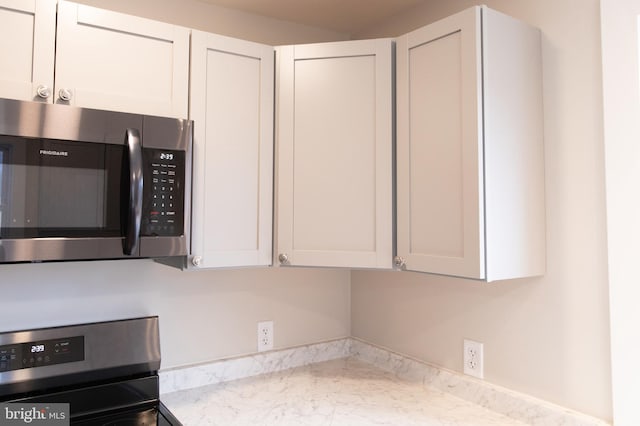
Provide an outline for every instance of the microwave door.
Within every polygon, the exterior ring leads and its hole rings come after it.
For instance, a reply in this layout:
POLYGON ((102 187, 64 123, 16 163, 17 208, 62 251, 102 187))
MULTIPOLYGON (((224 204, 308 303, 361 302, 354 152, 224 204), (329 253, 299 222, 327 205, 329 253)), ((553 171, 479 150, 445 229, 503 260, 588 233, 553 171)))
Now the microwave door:
POLYGON ((127 238, 124 232, 136 227, 136 213, 140 211, 140 166, 135 159, 130 159, 125 141, 125 128, 120 129, 120 144, 110 144, 0 135, 1 164, 0 169, 0 262, 91 259, 129 257, 124 255, 126 247, 134 258, 139 255, 137 238, 127 238), (132 225, 127 227, 128 216, 132 217, 132 225), (126 198, 130 198, 135 201, 131 204, 126 198), (133 171, 128 164, 133 162, 133 171))

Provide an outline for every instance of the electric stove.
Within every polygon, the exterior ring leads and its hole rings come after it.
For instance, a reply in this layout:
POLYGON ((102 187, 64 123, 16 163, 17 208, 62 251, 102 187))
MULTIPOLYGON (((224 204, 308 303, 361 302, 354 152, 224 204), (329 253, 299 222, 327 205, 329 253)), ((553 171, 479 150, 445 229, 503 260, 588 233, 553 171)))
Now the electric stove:
POLYGON ((68 403, 70 423, 74 425, 94 426, 182 425, 161 402, 159 396, 159 385, 160 351, 158 317, 150 317, 0 333, 0 403, 10 403, 11 407, 26 409, 44 404, 68 403))

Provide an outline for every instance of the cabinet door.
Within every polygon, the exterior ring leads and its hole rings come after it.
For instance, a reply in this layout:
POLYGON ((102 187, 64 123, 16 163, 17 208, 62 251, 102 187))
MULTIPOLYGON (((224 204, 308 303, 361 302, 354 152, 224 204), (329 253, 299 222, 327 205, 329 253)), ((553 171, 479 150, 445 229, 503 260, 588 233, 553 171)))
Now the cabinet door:
POLYGON ((56 10, 56 0, 0 0, 0 98, 6 98, 24 100, 35 100, 45 102, 52 102, 52 96, 46 96, 47 88, 49 93, 53 91, 55 40, 56 10), (42 87, 41 92, 43 96, 38 96, 38 87, 42 87))
POLYGON ((387 39, 279 47, 278 63, 278 174, 278 250, 280 262, 284 265, 391 268, 392 251, 392 41, 387 39))
POLYGON ((473 8, 410 33, 397 40, 397 255, 404 259, 406 269, 411 270, 484 279, 485 275, 484 245, 484 217, 481 100, 480 8, 473 8))
POLYGON ((85 107, 183 118, 187 118, 188 100, 189 30, 181 27, 68 2, 60 1, 58 8, 58 19, 55 76, 55 102, 85 107), (65 100, 60 91, 66 91, 71 100, 65 100))
POLYGON ((202 267, 270 265, 272 258, 273 142, 274 57, 273 47, 196 31, 192 33, 192 48, 190 114, 195 123, 192 231, 192 259, 202 267))

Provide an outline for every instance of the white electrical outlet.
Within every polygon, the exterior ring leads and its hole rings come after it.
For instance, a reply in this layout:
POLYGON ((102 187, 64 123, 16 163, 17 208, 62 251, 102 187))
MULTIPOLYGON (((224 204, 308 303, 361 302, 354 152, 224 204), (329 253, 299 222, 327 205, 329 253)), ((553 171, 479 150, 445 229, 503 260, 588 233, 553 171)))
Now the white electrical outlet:
POLYGON ((464 353, 463 357, 464 367, 464 374, 476 377, 482 379, 484 378, 483 353, 483 344, 475 341, 464 339, 464 353))
POLYGON ((273 349, 273 338, 274 334, 273 325, 273 321, 264 321, 258 322, 257 333, 258 340, 257 343, 257 349, 259 352, 273 349))

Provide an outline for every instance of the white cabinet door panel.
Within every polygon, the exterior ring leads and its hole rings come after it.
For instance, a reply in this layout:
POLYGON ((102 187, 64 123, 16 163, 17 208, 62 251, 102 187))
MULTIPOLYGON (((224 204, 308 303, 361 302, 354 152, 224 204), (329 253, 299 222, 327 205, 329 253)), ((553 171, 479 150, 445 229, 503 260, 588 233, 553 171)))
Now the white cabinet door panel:
POLYGON ((279 58, 278 167, 279 176, 278 199, 278 254, 286 254, 289 265, 387 268, 391 266, 392 248, 392 155, 391 40, 367 40, 363 41, 280 47, 278 51, 279 58))
POLYGON ((191 118, 195 122, 192 239, 192 255, 200 258, 199 268, 218 267, 270 265, 272 258, 273 129, 274 53, 273 47, 195 31, 192 36, 191 105, 191 118))
POLYGON ((189 29, 172 25, 77 4, 61 1, 58 6, 55 103, 67 103, 59 98, 59 91, 65 89, 71 92, 72 97, 69 103, 76 106, 186 118, 188 106, 189 29))
POLYGON ((340 251, 362 251, 375 252, 375 209, 375 112, 375 59, 371 56, 352 57, 302 61, 296 62, 295 75, 295 91, 296 95, 294 111, 296 122, 294 133, 296 143, 294 155, 294 238, 293 245, 296 249, 314 251, 326 249, 340 251), (350 170, 357 171, 346 177, 350 170), (329 219, 318 222, 319 217, 329 219), (317 75, 322 75, 323 79, 317 79, 317 75))
POLYGON ((37 95, 38 86, 46 86, 53 92, 55 41, 56 11, 56 0, 0 0, 0 97, 5 98, 24 100, 34 100, 52 103, 52 97, 42 98, 37 95))
POLYGON ((400 38, 398 42, 397 64, 398 70, 397 79, 398 131, 397 150, 398 255, 404 259, 408 268, 436 273, 484 278, 484 227, 482 149, 481 91, 479 42, 480 10, 471 9, 400 38))

